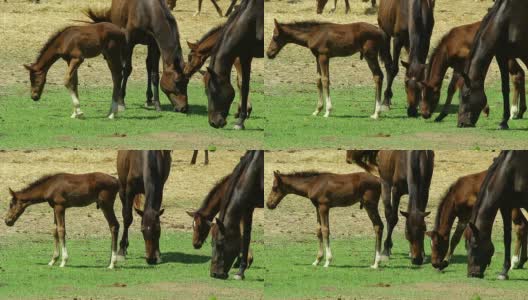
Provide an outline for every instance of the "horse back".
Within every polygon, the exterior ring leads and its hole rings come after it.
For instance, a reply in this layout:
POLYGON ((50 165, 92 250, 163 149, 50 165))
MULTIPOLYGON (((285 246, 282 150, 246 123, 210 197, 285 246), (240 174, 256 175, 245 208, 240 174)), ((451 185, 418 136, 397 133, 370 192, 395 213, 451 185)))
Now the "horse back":
POLYGON ((385 1, 381 1, 379 5, 378 16, 378 23, 380 27, 387 35, 392 36, 400 35, 403 32, 407 33, 408 29, 408 0, 387 0, 385 1))

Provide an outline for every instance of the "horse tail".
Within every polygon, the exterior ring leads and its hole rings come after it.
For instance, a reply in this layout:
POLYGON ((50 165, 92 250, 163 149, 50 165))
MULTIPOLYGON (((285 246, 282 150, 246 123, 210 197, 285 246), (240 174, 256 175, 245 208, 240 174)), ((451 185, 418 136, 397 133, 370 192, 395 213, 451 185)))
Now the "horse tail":
POLYGON ((379 56, 382 61, 386 67, 390 67, 392 63, 392 59, 390 51, 390 39, 388 35, 383 31, 382 30, 381 46, 379 52, 379 56))
POLYGON ((377 166, 377 155, 379 151, 380 150, 351 150, 352 154, 350 159, 347 159, 347 163, 354 163, 356 164, 367 171, 367 172, 372 173, 377 166))
POLYGON ((82 11, 82 13, 90 19, 92 20, 91 24, 92 23, 111 22, 110 13, 111 9, 109 8, 100 10, 96 10, 91 8, 87 8, 82 11))

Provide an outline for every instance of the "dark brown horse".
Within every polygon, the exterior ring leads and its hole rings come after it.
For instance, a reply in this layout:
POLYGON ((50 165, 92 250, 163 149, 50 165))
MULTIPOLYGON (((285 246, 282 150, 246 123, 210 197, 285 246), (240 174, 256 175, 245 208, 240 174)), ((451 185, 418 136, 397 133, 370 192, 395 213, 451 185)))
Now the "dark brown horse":
MULTIPOLYGON (((430 57, 425 79, 422 83, 422 97, 421 108, 422 116, 426 119, 430 118, 439 103, 442 84, 448 68, 453 68, 453 75, 448 88, 446 101, 442 111, 435 121, 442 121, 448 115, 451 102, 454 94, 457 89, 461 88, 464 82, 461 75, 468 60, 469 54, 477 31, 480 26, 481 22, 478 22, 452 28, 446 35, 444 35, 430 57)), ((525 73, 515 59, 510 59, 508 64, 509 70, 514 87, 514 92, 511 109, 512 113, 512 118, 521 118, 526 110, 525 79, 525 73)), ((489 115, 489 108, 487 105, 483 111, 485 115, 489 115)))
MULTIPOLYGON (((417 117, 417 107, 420 101, 421 93, 421 89, 420 84, 423 80, 425 76, 425 64, 429 48, 431 36, 434 24, 434 18, 433 13, 435 0, 386 0, 380 2, 378 16, 378 23, 381 29, 390 37, 394 37, 392 57, 393 59, 391 76, 388 76, 388 86, 392 87, 392 79, 398 74, 398 61, 400 56, 401 48, 404 46, 409 54, 409 61, 401 63, 406 68, 405 80, 405 86, 407 97, 407 115, 410 117, 417 117)), ((384 104, 390 105, 390 101, 391 94, 385 94, 384 104)))
POLYGON ((347 163, 354 162, 369 172, 377 169, 381 178, 382 196, 388 228, 387 234, 382 255, 388 258, 391 254, 392 242, 392 232, 398 220, 397 210, 402 195, 409 194, 409 201, 407 211, 399 211, 406 218, 405 235, 410 244, 410 256, 413 264, 421 265, 425 257, 424 246, 424 238, 426 229, 425 218, 431 213, 425 211, 428 201, 429 191, 434 165, 434 151, 384 151, 368 150, 366 151, 347 151, 347 163))
POLYGON ((208 98, 208 114, 209 124, 215 128, 223 128, 227 123, 226 119, 235 94, 231 81, 231 70, 236 57, 240 59, 242 83, 241 88, 241 111, 234 129, 244 129, 244 122, 248 114, 247 106, 250 82, 251 64, 254 57, 263 57, 264 39, 264 0, 243 0, 238 10, 231 14, 222 31, 221 36, 214 48, 207 71, 204 76, 205 91, 208 98))
POLYGON ((106 23, 92 24, 84 26, 70 26, 62 29, 51 35, 47 42, 40 51, 35 63, 23 66, 30 72, 31 92, 31 97, 35 102, 40 99, 45 84, 48 71, 55 62, 61 58, 67 62, 68 66, 64 82, 71 95, 73 104, 73 113, 70 118, 82 118, 84 115, 80 108, 78 89, 78 69, 85 59, 96 57, 102 54, 106 61, 112 75, 113 87, 112 100, 108 118, 112 119, 117 115, 118 109, 118 104, 125 105, 120 91, 122 80, 122 66, 124 59, 123 52, 126 46, 126 40, 124 32, 118 27, 110 23, 106 23))
POLYGON ((127 81, 132 69, 132 56, 134 47, 138 44, 148 45, 148 53, 146 62, 147 70, 147 81, 146 106, 154 106, 160 111, 158 84, 171 102, 176 112, 187 112, 188 108, 187 95, 188 78, 182 74, 185 63, 182 55, 177 24, 166 4, 161 0, 112 0, 111 8, 104 11, 85 10, 84 12, 94 23, 105 22, 110 22, 126 30, 127 46, 125 52, 124 76, 121 91, 123 97, 125 97, 127 81), (160 54, 162 59, 163 70, 160 83, 159 70, 160 54))
POLYGON ((502 270, 498 279, 508 279, 508 272, 511 266, 510 258, 511 254, 511 212, 513 208, 528 208, 528 168, 528 151, 502 151, 490 167, 480 190, 466 233, 468 256, 468 277, 477 277, 482 278, 487 267, 491 262, 491 258, 494 253, 494 247, 491 238, 493 223, 499 209, 503 219, 505 256, 502 270))
MULTIPOLYGON (((275 58, 282 48, 290 42, 308 48, 315 57, 318 75, 317 82, 319 97, 314 116, 318 115, 323 107, 323 94, 326 99, 326 111, 324 117, 328 117, 332 109, 332 104, 330 98, 330 73, 329 58, 349 56, 359 52, 361 58, 365 58, 372 73, 375 84, 375 110, 371 118, 377 119, 382 110, 381 95, 383 76, 378 60, 378 55, 382 59, 389 75, 391 67, 390 46, 384 33, 376 26, 366 23, 336 24, 332 23, 308 22, 280 23, 275 20, 275 28, 266 55, 271 59, 275 58)), ((386 95, 393 94, 387 86, 386 95)))
POLYGON ((376 237, 374 262, 371 268, 378 268, 381 257, 381 247, 383 231, 383 224, 378 211, 378 204, 381 192, 380 179, 366 172, 347 174, 341 174, 314 172, 300 172, 288 174, 282 174, 275 170, 273 185, 266 204, 269 209, 275 209, 283 198, 289 194, 293 194, 310 199, 315 208, 318 223, 317 234, 319 241, 319 250, 313 265, 317 266, 323 258, 323 244, 325 249, 326 259, 324 267, 328 267, 332 259, 330 244, 329 212, 330 208, 351 206, 359 202, 361 208, 365 208, 373 226, 376 237))
MULTIPOLYGON (((196 164, 196 161, 199 150, 195 150, 194 149, 193 154, 190 164, 192 165, 196 164)), ((209 161, 208 154, 208 150, 204 150, 205 157, 204 158, 204 164, 207 165, 208 165, 209 161)))
MULTIPOLYGON (((195 73, 204 65, 206 61, 211 55, 213 50, 221 35, 224 24, 214 27, 205 34, 196 43, 186 42, 191 51, 188 55, 188 60, 183 73, 190 78, 195 73)), ((237 73, 237 86, 240 93, 241 88, 241 73, 242 71, 240 61, 237 57, 233 64, 237 73)), ((252 110, 251 102, 249 96, 248 97, 247 117, 249 118, 252 110)), ((240 94, 240 102, 238 102, 238 110, 234 117, 238 118, 240 114, 242 98, 240 94)))
MULTIPOLYGON (((449 188, 439 204, 435 221, 434 229, 426 233, 431 239, 431 259, 433 267, 441 270, 447 267, 456 247, 462 236, 471 217, 471 213, 476 202, 479 191, 486 175, 487 171, 482 172, 459 177, 449 188), (459 221, 449 244, 450 232, 456 218, 459 221)), ((520 210, 516 208, 512 210, 512 218, 517 238, 515 249, 515 254, 512 258, 512 267, 522 268, 527 259, 527 238, 528 232, 527 221, 520 210)))
POLYGON ((528 19, 524 16, 528 15, 528 7, 524 0, 497 0, 484 18, 478 30, 468 59, 468 63, 463 74, 464 84, 458 116, 458 127, 475 127, 481 111, 487 103, 487 98, 484 90, 486 75, 494 55, 498 63, 501 75, 503 102, 503 116, 499 128, 508 129, 507 123, 510 118, 509 91, 508 64, 509 59, 518 58, 528 65, 528 19))
POLYGON ((59 257, 62 249, 62 261, 59 267, 64 267, 68 259, 68 255, 66 245, 65 212, 67 208, 74 207, 85 207, 95 202, 98 208, 102 210, 110 228, 112 240, 111 246, 112 254, 108 268, 113 269, 117 260, 117 242, 119 230, 119 224, 114 212, 114 203, 119 187, 117 179, 109 175, 101 173, 75 174, 61 173, 42 177, 25 188, 17 192, 9 189, 12 198, 10 202, 10 206, 5 220, 6 226, 13 226, 17 220, 26 208, 34 204, 43 203, 47 203, 54 209, 54 222, 56 227, 53 233, 55 245, 54 252, 51 260, 48 265, 53 266, 59 257))
POLYGON ((211 229, 212 241, 212 254, 210 272, 211 277, 222 279, 226 279, 235 259, 242 253, 239 269, 234 279, 244 279, 244 273, 248 265, 248 256, 251 237, 253 212, 255 208, 262 208, 264 204, 263 186, 264 186, 264 151, 247 151, 230 176, 228 183, 227 192, 222 200, 219 215, 211 229), (240 232, 240 222, 244 221, 244 226, 242 238, 240 232))
POLYGON ((118 151, 117 162, 117 168, 120 186, 119 193, 123 207, 122 211, 123 215, 124 227, 123 235, 120 244, 119 255, 124 259, 127 253, 128 243, 128 230, 133 220, 132 210, 136 197, 140 194, 145 194, 145 201, 143 210, 135 209, 138 214, 142 217, 141 228, 145 243, 146 260, 148 264, 153 264, 160 263, 161 259, 159 245, 159 240, 161 231, 160 218, 164 211, 161 207, 163 196, 163 189, 170 172, 171 162, 171 156, 170 151, 162 150, 164 151, 137 151, 132 150, 128 151, 118 151))

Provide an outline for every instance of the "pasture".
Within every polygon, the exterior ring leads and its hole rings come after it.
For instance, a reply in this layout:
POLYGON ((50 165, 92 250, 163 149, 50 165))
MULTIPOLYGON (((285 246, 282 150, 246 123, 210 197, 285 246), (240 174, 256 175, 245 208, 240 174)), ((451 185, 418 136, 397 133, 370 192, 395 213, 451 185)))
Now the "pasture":
MULTIPOLYGON (((226 281, 212 279, 209 275, 211 248, 209 240, 199 251, 192 247, 192 219, 184 212, 196 209, 212 187, 220 178, 232 171, 245 151, 222 151, 210 152, 210 165, 203 165, 203 152, 199 153, 197 164, 193 166, 189 165, 193 151, 173 151, 171 173, 165 186, 163 204, 165 212, 161 219, 162 232, 160 241, 163 263, 152 267, 147 264, 144 258, 145 248, 140 229, 140 219, 135 213, 131 231, 129 258, 124 262, 118 262, 114 270, 106 269, 110 254, 110 232, 102 213, 93 205, 83 208, 71 208, 66 211, 66 230, 68 251, 70 258, 65 268, 47 266, 53 250, 53 212, 46 203, 29 207, 13 227, 0 226, 0 299, 20 298, 25 299, 88 298, 95 299, 122 298, 145 299, 186 299, 192 297, 196 299, 235 299, 262 298, 265 273, 263 231, 263 209, 255 210, 252 243, 255 259, 254 264, 247 270, 244 282, 233 280, 232 276, 226 281)), ((45 174, 57 172, 84 172, 101 171, 116 176, 116 151, 81 151, 50 150, 46 151, 0 152, 1 201, 2 217, 8 207, 9 195, 6 188, 20 189, 45 174)), ((118 199, 115 206, 122 233, 121 203, 118 199)))
MULTIPOLYGON (((31 101, 29 89, 29 75, 22 65, 33 62, 39 51, 51 34, 68 25, 79 24, 73 20, 88 20, 81 12, 82 8, 92 7, 98 9, 109 7, 111 0, 91 0, 80 3, 72 0, 46 0, 37 5, 25 0, 11 0, 6 3, 2 2, 0 9, 0 37, 3 42, 0 51, 0 148, 27 149, 58 147, 101 148, 148 148, 155 144, 157 148, 185 149, 218 146, 224 148, 261 148, 265 123, 263 108, 264 93, 262 89, 264 64, 262 59, 254 59, 250 95, 254 110, 244 132, 233 131, 234 117, 230 115, 227 126, 220 131, 210 127, 207 120, 207 101, 201 76, 198 72, 191 80, 188 89, 190 110, 188 114, 174 113, 167 97, 160 89, 160 100, 163 111, 159 113, 152 109, 144 109, 147 73, 145 65, 146 47, 140 45, 135 48, 133 59, 133 67, 126 98, 127 110, 112 122, 105 118, 111 104, 112 82, 110 72, 102 56, 86 60, 79 69, 79 94, 81 109, 86 111, 84 120, 73 120, 69 118, 72 110, 71 97, 63 84, 66 64, 59 60, 50 70, 42 97, 39 102, 31 101)), ((227 18, 219 18, 211 3, 204 3, 201 16, 193 16, 197 6, 197 1, 182 1, 173 11, 179 27, 181 45, 185 60, 189 51, 186 40, 194 42, 213 27, 225 22, 227 18)), ((223 10, 227 10, 228 2, 220 3, 223 10)), ((235 112, 237 103, 233 103, 231 113, 235 112)))
MULTIPOLYGON (((391 111, 383 112, 378 120, 369 119, 375 108, 374 95, 374 83, 366 62, 359 59, 359 54, 349 57, 330 59, 330 92, 333 108, 330 118, 323 118, 324 110, 317 118, 311 115, 316 106, 318 95, 316 84, 316 60, 309 50, 300 46, 290 44, 285 46, 275 59, 265 59, 264 86, 267 108, 266 112, 265 147, 271 149, 337 148, 395 148, 472 149, 521 148, 526 144, 521 140, 528 128, 526 120, 513 120, 509 122, 510 130, 505 133, 497 130, 502 114, 502 98, 497 64, 493 61, 486 82, 486 90, 491 111, 489 119, 481 116, 476 128, 457 129, 458 93, 453 103, 451 113, 441 124, 432 121, 440 111, 441 105, 432 119, 426 120, 421 118, 411 119, 406 116, 406 99, 403 82, 405 69, 400 65, 398 74, 393 85, 394 97, 391 111)), ((364 14, 371 4, 351 0, 351 14, 345 15, 344 1, 338 1, 336 13, 332 14, 328 12, 333 4, 329 1, 323 15, 315 15, 315 2, 306 0, 292 1, 282 1, 270 0, 265 7, 265 48, 269 45, 274 27, 274 19, 283 22, 312 20, 338 23, 365 22, 377 24, 377 14, 364 14)), ((435 2, 435 23, 429 54, 442 36, 452 27, 480 20, 492 5, 492 1, 464 1, 447 0, 435 2)), ((452 71, 448 71, 448 75, 444 82, 440 104, 445 101, 446 90, 452 71)), ((402 51, 402 60, 407 61, 406 52, 402 51)))
MULTIPOLYGON (((378 299, 493 299, 523 299, 524 280, 528 280, 528 273, 524 270, 511 270, 509 281, 499 281, 495 279, 502 266, 503 255, 502 234, 502 220, 498 216, 494 229, 494 243, 496 251, 484 280, 466 278, 467 266, 466 253, 463 240, 458 246, 450 266, 441 273, 435 270, 430 263, 429 238, 425 240, 426 263, 420 267, 413 267, 408 256, 409 247, 404 235, 404 218, 400 216, 393 238, 394 244, 393 254, 388 262, 381 262, 379 268, 375 270, 370 268, 374 258, 374 231, 365 211, 360 209, 358 204, 344 208, 334 208, 330 210, 330 243, 334 259, 328 268, 311 266, 317 252, 318 244, 315 232, 317 222, 314 207, 308 199, 293 195, 287 195, 274 211, 266 209, 264 224, 265 228, 264 235, 267 273, 265 281, 265 297, 269 299, 289 298, 378 299)), ((499 152, 485 151, 435 151, 435 165, 427 210, 432 212, 426 219, 428 231, 432 228, 438 204, 446 189, 460 176, 486 169, 499 152)), ((278 170, 282 173, 311 170, 345 173, 363 171, 358 166, 345 164, 345 151, 318 150, 306 151, 279 151, 266 154, 265 199, 271 190, 274 170, 278 170)), ((408 196, 404 196, 400 205, 401 211, 406 209, 408 196)), ((383 207, 380 203, 379 207, 384 225, 383 207)))

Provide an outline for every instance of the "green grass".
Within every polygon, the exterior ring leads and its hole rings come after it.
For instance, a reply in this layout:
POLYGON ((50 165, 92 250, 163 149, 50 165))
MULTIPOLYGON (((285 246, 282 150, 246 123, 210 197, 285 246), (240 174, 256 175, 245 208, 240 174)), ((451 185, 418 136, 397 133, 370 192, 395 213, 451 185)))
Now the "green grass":
MULTIPOLYGON (((306 149, 311 148, 359 148, 366 149, 379 148, 402 149, 477 149, 518 148, 527 147, 525 138, 528 124, 525 120, 513 120, 509 122, 510 131, 497 130, 502 114, 502 97, 495 84, 487 90, 491 113, 489 118, 481 117, 476 128, 456 128, 456 113, 458 109, 458 96, 453 102, 452 113, 441 123, 433 122, 439 111, 429 120, 408 118, 406 112, 406 100, 401 82, 395 81, 394 88, 393 108, 388 112, 384 112, 378 120, 370 119, 375 104, 373 87, 337 87, 330 90, 334 110, 329 118, 323 118, 324 110, 317 118, 311 115, 315 109, 318 96, 316 85, 277 85, 272 88, 266 88, 266 112, 267 124, 265 130, 265 148, 280 148, 306 149)), ((443 104, 446 94, 444 89, 441 102, 443 104)))
MULTIPOLYGON (((228 125, 223 129, 215 129, 209 126, 207 116, 207 101, 202 84, 191 83, 188 90, 190 114, 172 113, 172 107, 164 94, 160 91, 160 96, 163 112, 159 113, 143 107, 145 100, 145 85, 134 82, 128 87, 126 100, 127 110, 119 115, 117 120, 109 120, 105 117, 110 107, 111 89, 107 87, 90 88, 84 85, 80 87, 81 108, 85 114, 85 120, 69 119, 72 112, 71 99, 67 90, 61 86, 47 85, 39 102, 30 100, 28 87, 21 85, 11 86, 0 91, 0 148, 9 149, 55 148, 59 147, 96 148, 154 148, 189 149, 195 147, 206 148, 210 146, 218 146, 224 148, 261 148, 265 123, 263 116, 263 99, 262 84, 252 84, 251 97, 254 109, 251 118, 246 121, 246 131, 233 131, 234 119, 232 115, 228 118, 228 125)), ((232 104, 231 112, 236 111, 236 103, 232 104)))
POLYGON ((164 263, 154 266, 147 265, 144 258, 144 243, 141 235, 132 234, 128 259, 124 262, 119 262, 115 270, 106 269, 110 257, 109 248, 110 242, 108 238, 67 239, 70 260, 65 268, 49 267, 47 263, 51 257, 53 244, 51 235, 30 237, 24 235, 3 239, 0 245, 0 299, 24 298, 28 299, 43 298, 91 298, 106 299, 114 297, 140 299, 210 299, 241 298, 245 299, 259 297, 262 293, 265 271, 261 257, 263 252, 262 234, 257 233, 252 244, 255 255, 255 263, 246 273, 246 279, 242 282, 230 278, 225 281, 209 278, 209 270, 211 249, 209 242, 199 250, 192 249, 190 233, 163 232, 160 243, 164 263))
MULTIPOLYGON (((318 243, 315 236, 310 240, 265 239, 266 259, 265 299, 293 298, 374 299, 481 299, 520 299, 525 292, 525 282, 528 278, 528 273, 524 270, 511 270, 509 281, 500 281, 495 278, 502 266, 503 252, 502 242, 498 238, 494 240, 496 251, 491 267, 486 270, 485 280, 466 278, 466 256, 463 242, 456 249, 454 261, 442 274, 431 267, 429 256, 427 263, 421 267, 412 267, 408 255, 408 242, 399 234, 394 238, 395 244, 390 262, 382 262, 379 269, 370 269, 374 256, 374 237, 354 237, 348 240, 338 239, 331 239, 334 260, 329 268, 311 266, 317 252, 318 243)), ((425 253, 430 254, 428 244, 425 253)))

